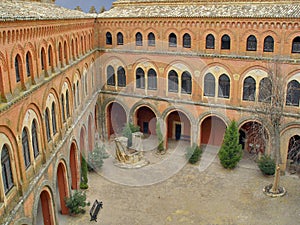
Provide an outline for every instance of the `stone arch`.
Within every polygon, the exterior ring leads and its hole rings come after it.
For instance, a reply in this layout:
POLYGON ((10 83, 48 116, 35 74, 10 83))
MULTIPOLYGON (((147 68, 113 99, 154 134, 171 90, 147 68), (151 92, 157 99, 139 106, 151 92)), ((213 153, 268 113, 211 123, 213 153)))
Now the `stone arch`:
POLYGON ((23 217, 19 219, 13 224, 18 225, 33 225, 32 222, 33 221, 29 218, 27 217, 23 217))

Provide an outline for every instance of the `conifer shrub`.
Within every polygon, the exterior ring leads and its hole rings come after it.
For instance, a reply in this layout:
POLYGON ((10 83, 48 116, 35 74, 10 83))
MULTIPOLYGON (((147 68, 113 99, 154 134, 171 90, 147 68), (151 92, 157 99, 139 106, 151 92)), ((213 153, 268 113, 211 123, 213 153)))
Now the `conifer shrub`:
POLYGON ((127 138, 128 138, 128 147, 131 147, 132 145, 132 133, 140 131, 140 127, 131 123, 126 123, 122 131, 122 135, 127 138))
POLYGON ((273 159, 268 155, 263 155, 258 161, 258 166, 264 175, 273 175, 275 174, 276 164, 274 159, 273 159))
POLYGON ((242 157, 242 147, 240 143, 239 145, 239 134, 237 125, 235 121, 233 120, 227 128, 226 130, 221 148, 218 154, 220 161, 221 165, 225 168, 227 169, 231 169, 235 168, 242 157))
POLYGON ((194 164, 198 162, 199 161, 202 154, 202 150, 199 146, 194 143, 192 146, 188 146, 186 149, 186 159, 190 162, 188 163, 194 164))
POLYGON ((80 188, 83 189, 87 189, 88 187, 88 175, 87 177, 88 168, 87 163, 84 156, 82 156, 81 159, 81 177, 80 188))
POLYGON ((103 159, 105 159, 109 157, 109 155, 105 150, 105 145, 99 146, 97 142, 93 151, 89 152, 88 157, 88 171, 94 171, 98 170, 102 168, 104 162, 103 159))

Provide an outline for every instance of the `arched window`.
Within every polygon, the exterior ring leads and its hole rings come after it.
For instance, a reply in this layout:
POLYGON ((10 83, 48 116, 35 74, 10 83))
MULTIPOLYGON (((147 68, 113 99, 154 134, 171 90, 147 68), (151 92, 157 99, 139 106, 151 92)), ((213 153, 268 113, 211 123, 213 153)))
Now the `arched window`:
POLYGON ((32 138, 32 142, 34 157, 35 159, 39 154, 39 149, 38 140, 37 129, 37 125, 36 120, 33 120, 32 125, 31 132, 32 138))
POLYGON ((208 34, 206 37, 206 49, 214 49, 215 47, 215 39, 213 35, 212 34, 208 34))
POLYGON ((49 45, 48 52, 48 65, 52 67, 53 66, 52 63, 53 59, 52 61, 52 47, 53 46, 49 45))
POLYGON ((154 69, 150 69, 148 72, 148 89, 151 90, 156 90, 157 88, 157 75, 155 70, 154 69))
POLYGON ((50 120, 49 116, 49 112, 48 108, 46 108, 45 113, 45 123, 46 129, 47 141, 49 142, 51 139, 50 127, 50 123, 49 118, 50 120))
POLYGON ((66 94, 66 111, 67 117, 70 117, 69 102, 69 93, 67 89, 66 94))
POLYGON ((210 73, 209 73, 205 75, 204 82, 204 96, 214 97, 215 95, 215 77, 210 73))
POLYGON ((26 69, 27 77, 30 77, 31 75, 31 64, 32 66, 31 55, 29 51, 26 53, 26 69))
POLYGON ((106 35, 106 44, 108 45, 112 45, 112 36, 110 32, 107 32, 106 35))
POLYGON ((267 77, 266 77, 262 79, 259 84, 259 96, 258 100, 261 102, 269 102, 271 101, 272 89, 272 84, 271 80, 267 77))
POLYGON ((247 51, 256 51, 257 49, 257 40, 255 36, 254 35, 250 35, 247 39, 247 48, 246 46, 247 51))
POLYGON ((251 76, 247 77, 244 81, 243 88, 243 100, 251 101, 255 101, 256 89, 256 81, 251 76))
POLYGON ((43 47, 41 50, 41 67, 43 71, 46 67, 46 55, 45 50, 43 47))
POLYGON ((168 91, 173 92, 178 92, 178 75, 176 71, 172 70, 171 70, 168 75, 168 91))
POLYGON ((65 40, 64 43, 64 58, 66 65, 68 62, 67 57, 68 53, 67 55, 68 52, 67 49, 68 51, 67 46, 67 44, 65 40))
POLYGON ((225 74, 222 74, 219 78, 219 84, 218 93, 218 97, 225 98, 229 98, 230 94, 230 81, 229 77, 225 74))
POLYGON ((264 52, 273 52, 274 50, 274 40, 271 36, 267 36, 264 40, 264 52))
POLYGON ((191 74, 189 72, 185 71, 186 72, 183 72, 181 79, 181 91, 182 93, 191 94, 192 92, 192 81, 191 74))
POLYGON ((118 85, 120 87, 125 87, 126 85, 126 77, 125 70, 121 65, 118 69, 117 73, 118 85))
POLYGON ((75 58, 75 50, 74 41, 72 38, 71 45, 71 49, 73 61, 75 58))
POLYGON ((175 34, 173 33, 172 32, 169 36, 169 47, 176 47, 177 45, 177 38, 175 34))
POLYGON ((24 128, 23 127, 22 136, 22 144, 23 154, 25 166, 26 169, 30 166, 31 162, 30 156, 29 143, 27 130, 24 128))
POLYGON ((136 88, 139 88, 144 89, 145 87, 145 77, 144 70, 140 68, 139 67, 136 71, 136 88))
POLYGON ((61 98, 61 106, 62 112, 61 110, 62 115, 62 119, 64 123, 66 121, 65 116, 64 100, 64 95, 62 93, 61 98))
POLYGON ((300 53, 300 36, 299 36, 295 38, 294 37, 292 44, 292 53, 300 53))
POLYGON ((115 75, 114 68, 112 66, 108 66, 107 69, 107 85, 115 86, 115 75))
POLYGON ((15 68, 16 78, 16 82, 20 82, 21 78, 21 59, 18 53, 15 58, 15 68))
POLYGON ((124 43, 123 38, 123 34, 120 32, 118 32, 117 37, 117 45, 123 45, 124 43))
POLYGON ((77 81, 76 86, 76 94, 78 106, 80 103, 80 92, 79 85, 79 81, 77 81))
POLYGON ((300 85, 298 81, 297 80, 293 80, 288 83, 287 88, 286 105, 293 106, 299 106, 300 92, 300 85))
POLYGON ((12 171, 11 160, 10 158, 8 149, 6 145, 4 145, 1 152, 1 162, 2 174, 4 189, 5 194, 7 194, 12 188, 14 186, 13 179, 12 171))
POLYGON ((52 120, 52 126, 53 134, 56 134, 57 132, 56 117, 55 107, 55 103, 53 101, 52 106, 51 112, 52 120))
POLYGON ((155 36, 151 31, 148 35, 148 46, 155 46, 155 36))
POLYGON ((185 35, 184 33, 183 40, 183 47, 186 48, 191 48, 191 37, 187 32, 185 35))
POLYGON ((136 34, 136 46, 142 46, 143 44, 143 38, 141 33, 139 32, 137 33, 136 34))
POLYGON ((221 41, 221 49, 230 49, 230 37, 229 36, 225 34, 225 35, 222 36, 221 41))

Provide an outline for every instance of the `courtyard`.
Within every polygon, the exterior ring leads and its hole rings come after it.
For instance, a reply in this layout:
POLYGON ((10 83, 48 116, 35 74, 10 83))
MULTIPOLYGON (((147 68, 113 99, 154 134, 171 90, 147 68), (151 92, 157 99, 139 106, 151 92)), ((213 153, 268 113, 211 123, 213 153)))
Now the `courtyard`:
POLYGON ((273 181, 273 177, 263 176, 256 164, 245 155, 235 170, 224 170, 216 156, 218 149, 207 145, 199 164, 193 165, 187 164, 184 159, 184 150, 187 142, 180 142, 173 142, 168 151, 165 155, 158 155, 153 151, 144 152, 145 156, 150 162, 148 166, 137 169, 125 169, 114 166, 114 157, 107 158, 101 171, 89 173, 89 188, 86 192, 88 199, 92 204, 94 200, 103 201, 103 208, 99 213, 97 222, 91 221, 88 211, 91 206, 86 208, 87 213, 74 217, 60 215, 59 224, 71 224, 75 225, 90 224, 121 225, 183 225, 195 224, 199 225, 222 224, 226 225, 235 224, 257 224, 294 225, 300 221, 300 196, 299 192, 300 182, 298 175, 292 175, 287 173, 281 177, 281 185, 287 189, 287 193, 284 197, 276 198, 267 197, 262 191, 263 187, 273 181))

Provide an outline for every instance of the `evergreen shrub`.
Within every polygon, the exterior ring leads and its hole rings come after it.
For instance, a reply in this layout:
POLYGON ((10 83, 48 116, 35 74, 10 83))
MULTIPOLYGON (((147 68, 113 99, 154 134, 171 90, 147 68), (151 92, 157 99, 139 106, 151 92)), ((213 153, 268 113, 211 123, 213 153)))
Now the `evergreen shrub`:
POLYGON ((275 174, 276 164, 274 159, 273 159, 268 155, 263 155, 258 161, 258 166, 262 172, 263 174, 268 175, 273 175, 275 174))

